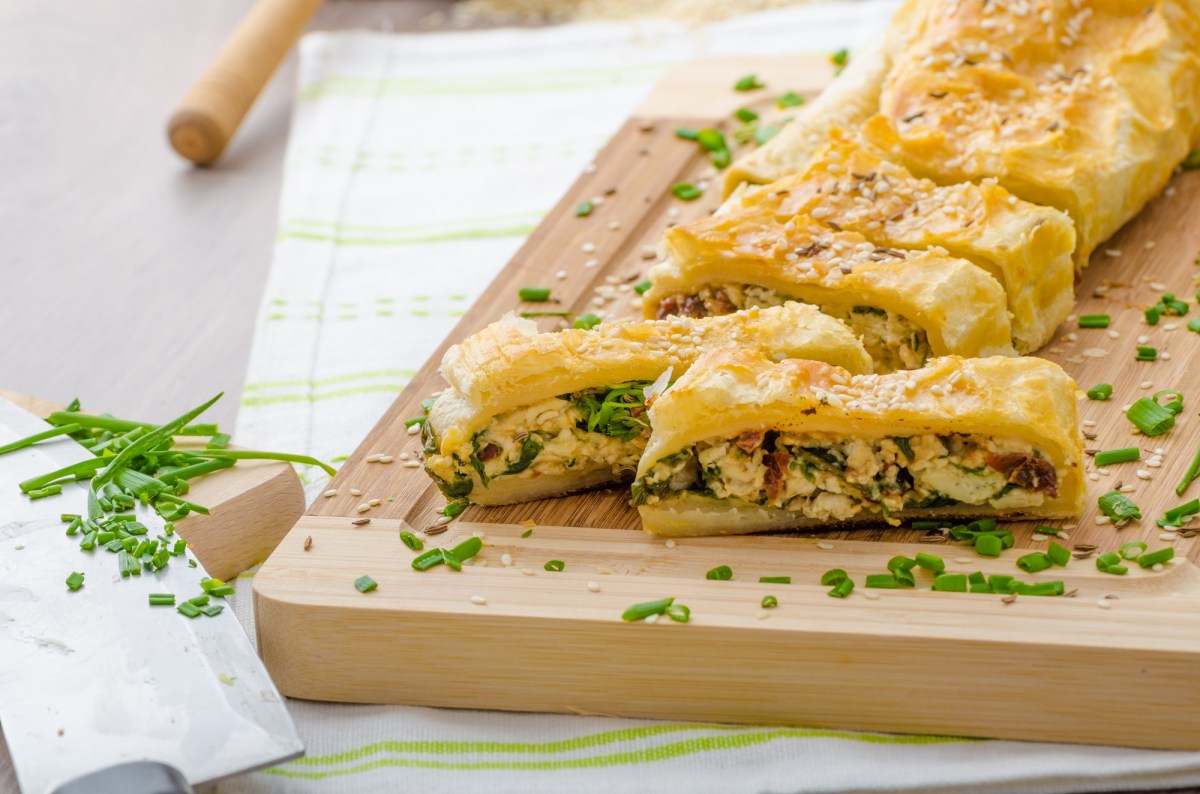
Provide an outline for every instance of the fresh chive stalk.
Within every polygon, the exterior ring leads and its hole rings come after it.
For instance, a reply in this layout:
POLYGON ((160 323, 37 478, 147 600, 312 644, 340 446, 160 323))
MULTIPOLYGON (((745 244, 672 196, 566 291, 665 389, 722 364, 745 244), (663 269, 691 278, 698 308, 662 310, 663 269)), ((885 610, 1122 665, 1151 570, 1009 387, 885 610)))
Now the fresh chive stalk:
POLYGON ((1135 447, 1106 450, 1096 453, 1094 457, 1094 462, 1096 466, 1101 467, 1119 463, 1130 462, 1135 461, 1140 459, 1140 450, 1135 447))
POLYGON ((1153 552, 1143 553, 1137 560, 1138 564, 1143 568, 1151 568, 1156 565, 1165 563, 1174 558, 1175 552, 1173 547, 1166 547, 1153 552))
POLYGON ((761 607, 765 609, 774 608, 778 606, 778 601, 776 597, 772 595, 764 595, 761 601, 761 607))
POLYGON ((1101 512, 1115 523, 1131 520, 1141 520, 1142 514, 1139 507, 1122 493, 1114 490, 1099 497, 1098 506, 1101 512))
POLYGON ((588 312, 576 318, 573 324, 573 327, 587 330, 591 330, 601 323, 601 318, 594 313, 588 312))
POLYGON ((1086 392, 1087 396, 1090 400, 1103 401, 1110 399, 1113 393, 1113 388, 1110 384, 1102 383, 1093 387, 1086 392))
POLYGON ((685 201, 693 201, 697 199, 702 195, 702 191, 693 184, 689 182, 675 183, 671 188, 671 192, 679 199, 685 201))
POLYGON ((668 607, 674 604, 675 599, 672 597, 634 604, 627 608, 622 614, 622 619, 629 622, 643 620, 652 615, 661 615, 665 613, 668 607))
POLYGON ((368 575, 363 575, 356 579, 354 583, 355 588, 361 593, 368 593, 377 589, 378 584, 373 578, 368 575))
POLYGON ((1156 436, 1164 434, 1175 425, 1175 413, 1169 409, 1148 398, 1143 397, 1134 402, 1126 412, 1127 418, 1146 436, 1156 436))
POLYGON ((727 581, 732 579, 733 573, 732 569, 726 565, 721 565, 707 571, 705 577, 707 580, 727 581))
POLYGON ((790 576, 760 576, 759 583, 784 584, 791 584, 792 580, 790 576))
POLYGON ((1085 329, 1099 329, 1108 328, 1111 322, 1111 317, 1106 314, 1097 314, 1093 315, 1083 315, 1078 318, 1078 327, 1085 329))
POLYGON ((518 290, 518 296, 521 301, 530 302, 546 302, 550 300, 551 292, 550 288, 532 287, 523 287, 518 290))
POLYGON ((544 570, 551 572, 562 572, 565 568, 565 562, 561 560, 549 560, 544 565, 544 570))
POLYGON ((85 574, 81 572, 73 572, 66 578, 65 582, 67 587, 70 592, 76 592, 84 586, 84 582, 85 574))

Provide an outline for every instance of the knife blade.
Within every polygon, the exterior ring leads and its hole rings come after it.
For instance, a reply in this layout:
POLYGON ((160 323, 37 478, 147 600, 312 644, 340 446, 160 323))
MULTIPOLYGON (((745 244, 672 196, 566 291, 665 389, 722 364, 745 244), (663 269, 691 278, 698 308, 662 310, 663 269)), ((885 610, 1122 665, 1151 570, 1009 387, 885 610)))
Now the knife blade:
MULTIPOLYGON (((189 568, 190 551, 160 571, 122 580, 113 555, 102 549, 80 552, 77 538, 65 537, 59 514, 86 512, 86 486, 72 483, 58 496, 31 502, 16 487, 19 481, 89 457, 88 451, 65 437, 0 457, 0 719, 24 794, 42 794, 83 775, 127 761, 153 760, 178 769, 196 787, 300 756, 304 751, 283 701, 230 608, 213 617, 187 618, 168 607, 149 608, 149 593, 175 593, 177 603, 201 593, 200 580, 207 576, 200 564, 189 568), (85 574, 84 588, 70 593, 64 581, 73 570, 85 574)), ((0 398, 0 444, 44 430, 46 424, 0 398)), ((145 507, 137 512, 152 536, 162 533, 162 520, 145 507)))

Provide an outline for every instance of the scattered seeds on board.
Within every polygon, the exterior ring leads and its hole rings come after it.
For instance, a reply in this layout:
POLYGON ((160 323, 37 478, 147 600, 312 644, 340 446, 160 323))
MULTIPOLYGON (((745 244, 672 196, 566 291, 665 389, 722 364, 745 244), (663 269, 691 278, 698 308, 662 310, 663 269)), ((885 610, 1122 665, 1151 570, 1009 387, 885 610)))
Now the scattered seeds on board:
POLYGON ((816 544, 818 548, 826 550, 830 550, 834 548, 834 546, 832 543, 825 541, 820 541, 816 544))
POLYGON ((408 435, 415 435, 419 433, 421 429, 421 424, 415 424, 409 427, 408 427, 406 431, 408 435))
POLYGON ((652 614, 647 616, 643 621, 648 624, 653 624, 657 623, 660 617, 658 614, 652 614))
POLYGON ((419 461, 413 460, 407 460, 402 463, 402 467, 409 468, 419 468, 421 464, 419 461))
POLYGON ((1111 601, 1105 598, 1102 598, 1097 601, 1097 606, 1103 609, 1111 609, 1111 601))
POLYGON ((879 600, 880 594, 871 590, 862 591, 863 596, 869 600, 879 600))
POLYGON ((360 503, 356 508, 357 513, 364 513, 371 509, 371 505, 367 503, 360 503))
POLYGON ((306 537, 303 546, 303 550, 307 552, 311 550, 313 543, 313 539, 311 535, 306 537))
POLYGON ((595 593, 600 592, 601 588, 598 582, 592 581, 587 582, 587 587, 589 591, 595 593))
POLYGON ((453 520, 454 516, 441 516, 435 521, 435 525, 445 525, 449 523, 453 520))
POLYGON ((428 536, 432 536, 444 533, 449 529, 448 524, 436 524, 421 530, 428 536))
POLYGON ((372 507, 379 506, 382 501, 380 498, 373 498, 368 501, 368 505, 372 507))
POLYGON ((329 489, 322 494, 326 498, 330 498, 334 497, 338 495, 338 489, 329 489))
POLYGON ((353 496, 361 496, 363 492, 357 488, 351 488, 349 493, 353 496))
POLYGON ((507 553, 503 553, 501 556, 501 562, 504 567, 511 567, 513 564, 513 560, 511 554, 507 553))
POLYGON ((487 604, 487 599, 480 595, 475 595, 470 598, 471 603, 473 604, 482 606, 487 604))

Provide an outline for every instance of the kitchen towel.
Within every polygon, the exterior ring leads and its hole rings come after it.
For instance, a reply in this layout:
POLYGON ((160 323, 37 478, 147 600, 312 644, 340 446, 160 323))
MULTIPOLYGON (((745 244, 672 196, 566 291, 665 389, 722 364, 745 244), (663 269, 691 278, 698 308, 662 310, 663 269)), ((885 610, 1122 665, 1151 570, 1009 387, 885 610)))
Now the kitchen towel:
MULTIPOLYGON (((292 130, 285 165, 277 243, 258 323, 237 427, 239 443, 256 448, 286 449, 336 461, 349 453, 530 232, 669 66, 704 55, 852 52, 877 36, 896 5, 888 0, 812 5, 755 14, 693 29, 664 21, 418 35, 359 33, 312 34, 304 39, 292 130)), ((309 752, 306 758, 220 785, 220 792, 625 792, 658 791, 741 793, 867 791, 944 792, 1052 792, 1122 790, 1200 784, 1200 754, 767 727, 737 727, 601 718, 291 702, 289 706, 309 752)), ((250 571, 238 581, 237 612, 253 638, 250 571)), ((946 686, 946 708, 971 709, 970 686, 946 686)), ((318 469, 302 470, 311 499, 326 482, 318 469)), ((462 669, 454 675, 484 675, 482 670, 462 669)), ((380 659, 381 664, 425 663, 380 659)))

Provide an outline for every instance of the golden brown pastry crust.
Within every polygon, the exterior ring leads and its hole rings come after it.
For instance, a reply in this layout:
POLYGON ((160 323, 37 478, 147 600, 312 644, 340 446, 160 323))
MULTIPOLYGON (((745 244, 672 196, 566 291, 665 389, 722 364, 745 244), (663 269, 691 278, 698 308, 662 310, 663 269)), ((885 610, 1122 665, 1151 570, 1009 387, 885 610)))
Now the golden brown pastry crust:
MULTIPOLYGON (((1072 516, 1082 511, 1085 491, 1074 382, 1056 364, 1035 357, 940 358, 921 369, 882 375, 854 376, 819 362, 792 360, 775 363, 751 351, 717 350, 704 356, 650 407, 652 435, 636 476, 643 477, 661 459, 706 439, 735 437, 747 430, 773 429, 799 433, 827 433, 858 438, 961 433, 1024 441, 1044 452, 1058 473, 1058 496, 1019 512, 1046 518, 1072 516)), ((646 530, 664 534, 720 534, 822 523, 780 510, 747 506, 731 514, 718 500, 692 497, 681 501, 671 498, 639 508, 646 530)), ((905 511, 904 516, 1010 514, 1014 511, 961 506, 920 511, 905 511)), ((879 521, 878 516, 867 515, 850 522, 879 521)))
POLYGON ((865 305, 883 309, 904 317, 926 332, 934 355, 982 356, 1013 353, 1006 296, 996 279, 971 263, 948 256, 943 250, 909 251, 878 248, 856 233, 832 230, 822 222, 800 215, 781 223, 769 212, 756 208, 724 214, 668 229, 663 238, 668 259, 648 272, 652 285, 642 298, 645 315, 655 316, 660 300, 673 294, 694 292, 707 285, 732 283, 764 286, 807 303, 846 306, 865 305))
POLYGON ((1020 198, 1066 211, 1077 227, 1076 265, 1082 267, 1095 247, 1135 215, 1163 186, 1200 132, 1200 10, 1192 0, 1083 0, 963 2, 959 0, 911 0, 904 8, 918 19, 916 40, 896 54, 879 98, 879 113, 866 123, 863 133, 892 159, 942 184, 994 178, 1020 198))
MULTIPOLYGON (((450 385, 434 403, 426 422, 442 456, 450 456, 498 414, 567 393, 630 380, 655 380, 670 367, 679 376, 706 350, 731 344, 780 356, 804 356, 861 373, 871 372, 871 361, 863 346, 845 325, 801 302, 785 306, 757 309, 705 319, 676 318, 629 323, 602 324, 591 331, 576 329, 539 334, 531 320, 515 320, 491 324, 447 350, 442 362, 442 375, 450 385)), ((433 473, 448 480, 446 470, 433 473)))
POLYGON ((907 249, 942 248, 987 270, 1000 282, 1008 296, 1014 343, 1018 353, 1032 352, 1046 343, 1073 307, 1074 275, 1071 256, 1075 245, 1074 227, 1062 212, 1021 201, 990 179, 942 187, 929 180, 916 178, 904 168, 881 159, 859 139, 834 128, 827 142, 799 172, 743 194, 737 201, 726 202, 727 211, 752 210, 769 213, 780 223, 805 214, 860 234, 878 246, 907 249))

